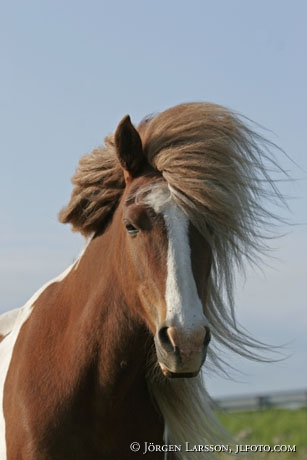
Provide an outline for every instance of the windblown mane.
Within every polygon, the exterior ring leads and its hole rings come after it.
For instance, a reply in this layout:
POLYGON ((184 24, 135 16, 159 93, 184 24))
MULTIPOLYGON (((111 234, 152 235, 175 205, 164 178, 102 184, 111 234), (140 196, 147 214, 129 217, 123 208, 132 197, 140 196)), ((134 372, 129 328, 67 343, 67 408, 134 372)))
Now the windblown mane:
POLYGON ((59 221, 63 223, 71 223, 73 231, 80 231, 84 236, 88 236, 94 233, 99 229, 103 229, 109 222, 119 202, 125 186, 124 176, 117 157, 114 144, 113 133, 105 138, 105 146, 95 149, 89 154, 82 157, 79 162, 79 165, 72 179, 72 182, 74 186, 69 204, 59 214, 59 221))
MULTIPOLYGON (((259 135, 242 122, 240 117, 224 107, 207 103, 190 103, 174 107, 158 115, 141 127, 141 133, 144 150, 149 162, 160 172, 167 183, 173 198, 211 245, 213 258, 206 315, 213 330, 214 337, 223 345, 248 358, 255 358, 255 354, 248 349, 262 348, 261 344, 251 339, 237 327, 234 312, 233 294, 234 274, 236 268, 244 272, 244 261, 256 263, 262 254, 267 250, 266 239, 272 236, 271 228, 277 218, 269 209, 269 205, 283 204, 284 200, 267 171, 282 172, 269 152, 274 145, 259 135)), ((216 356, 214 364, 219 365, 220 358, 216 356)))
MULTIPOLYGON (((274 218, 267 205, 271 202, 275 204, 283 201, 268 171, 279 169, 268 151, 272 145, 252 130, 240 117, 224 107, 207 103, 190 103, 173 107, 141 123, 138 129, 142 140, 144 152, 149 162, 167 183, 172 197, 211 245, 213 256, 213 261, 206 314, 215 341, 243 356, 254 359, 258 356, 253 350, 262 348, 262 344, 252 339, 237 326, 234 313, 233 292, 233 275, 236 268, 243 269, 245 259, 253 262, 266 250, 265 238, 274 218)), ((116 155, 112 134, 105 141, 105 147, 96 150, 81 159, 76 173, 73 178, 74 187, 70 203, 60 212, 60 222, 71 222, 73 229, 88 235, 106 226, 113 215, 124 189, 124 178, 116 155)), ((188 426, 175 408, 177 398, 187 403, 185 409, 180 409, 185 415, 188 410, 190 425, 189 434, 195 434, 195 439, 200 440, 204 414, 208 409, 200 377, 192 381, 172 382, 153 379, 150 385, 160 408, 170 429, 170 439, 175 443, 185 443, 188 426), (190 398, 194 394, 194 403, 190 398)), ((211 351, 210 357, 214 364, 221 367, 225 365, 220 355, 211 351)), ((198 454, 190 454, 189 459, 198 458, 198 454)))

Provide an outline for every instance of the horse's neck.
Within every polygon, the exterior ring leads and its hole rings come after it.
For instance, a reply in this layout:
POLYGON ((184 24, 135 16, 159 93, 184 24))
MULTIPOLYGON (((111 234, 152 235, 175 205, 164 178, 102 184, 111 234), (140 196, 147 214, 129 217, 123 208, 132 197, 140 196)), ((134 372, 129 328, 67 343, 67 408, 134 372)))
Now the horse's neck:
MULTIPOLYGON (((70 312, 70 319, 69 326, 72 332, 71 339, 78 341, 78 349, 83 346, 85 354, 97 362, 102 382, 108 385, 107 379, 110 378, 110 385, 113 385, 112 379, 118 375, 119 380, 126 369, 136 372, 138 368, 143 369, 148 349, 149 339, 149 334, 146 328, 135 313, 135 309, 139 299, 128 280, 121 279, 123 272, 120 261, 121 253, 114 254, 113 242, 107 236, 103 235, 92 240, 74 270, 60 288, 67 303, 66 307, 70 312), (127 298, 134 309, 130 309, 127 298), (129 289, 129 296, 126 295, 129 289)), ((129 269, 125 271, 129 274, 129 269)))
MULTIPOLYGON (((143 324, 129 308, 123 286, 119 281, 118 266, 112 266, 112 243, 102 236, 92 241, 79 261, 64 278, 49 285, 36 300, 31 315, 22 328, 17 340, 6 380, 6 390, 5 411, 9 412, 11 407, 24 407, 25 418, 16 417, 8 432, 8 437, 14 441, 9 448, 11 452, 23 451, 22 438, 17 446, 15 432, 23 432, 26 421, 28 441, 35 445, 48 438, 48 445, 53 449, 48 458, 75 458, 71 454, 80 445, 79 458, 129 459, 134 456, 129 447, 132 441, 144 442, 148 440, 157 443, 162 443, 163 423, 153 405, 146 384, 147 353, 152 345, 152 339, 143 324), (90 448, 93 454, 87 455, 90 448)), ((137 298, 130 299, 137 306, 137 298)), ((35 458, 43 458, 38 451, 35 458)))
MULTIPOLYGON (((147 388, 146 375, 148 371, 148 360, 153 342, 146 327, 131 309, 127 302, 128 297, 134 309, 138 306, 138 299, 130 284, 126 287, 128 279, 123 280, 123 271, 118 263, 121 253, 113 254, 113 246, 108 239, 102 236, 92 240, 71 277, 71 282, 76 285, 78 294, 77 307, 71 304, 70 308, 75 311, 70 315, 76 315, 75 322, 71 321, 71 326, 74 331, 71 338, 78 349, 78 362, 83 359, 84 370, 91 369, 90 373, 84 377, 91 389, 91 397, 95 406, 95 414, 101 419, 106 436, 110 425, 109 437, 116 436, 129 436, 138 431, 141 437, 144 430, 144 419, 152 420, 151 430, 153 439, 162 434, 162 420, 157 415, 147 388), (133 423, 131 418, 133 413, 133 423)), ((127 277, 130 271, 125 266, 127 277)))

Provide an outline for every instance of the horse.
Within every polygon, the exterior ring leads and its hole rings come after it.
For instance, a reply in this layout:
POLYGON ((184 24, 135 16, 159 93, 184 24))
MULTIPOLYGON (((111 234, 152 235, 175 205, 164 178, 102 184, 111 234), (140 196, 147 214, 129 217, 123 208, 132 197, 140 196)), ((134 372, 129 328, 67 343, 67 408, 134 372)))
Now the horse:
POLYGON ((60 211, 59 220, 85 236, 87 243, 81 255, 65 272, 42 287, 23 307, 4 314, 0 319, 1 393, 2 411, 0 417, 0 457, 9 460, 136 460, 149 451, 153 460, 207 458, 207 452, 185 447, 210 444, 218 438, 220 432, 205 387, 203 369, 225 367, 219 349, 224 346, 246 357, 254 357, 255 347, 262 347, 238 327, 235 317, 233 295, 234 272, 256 258, 265 246, 262 228, 273 217, 263 203, 268 197, 281 198, 268 172, 272 159, 265 142, 241 116, 224 107, 212 103, 194 102, 181 104, 146 118, 136 128, 127 114, 114 132, 105 138, 104 145, 81 158, 73 179, 73 188, 69 204, 60 211))

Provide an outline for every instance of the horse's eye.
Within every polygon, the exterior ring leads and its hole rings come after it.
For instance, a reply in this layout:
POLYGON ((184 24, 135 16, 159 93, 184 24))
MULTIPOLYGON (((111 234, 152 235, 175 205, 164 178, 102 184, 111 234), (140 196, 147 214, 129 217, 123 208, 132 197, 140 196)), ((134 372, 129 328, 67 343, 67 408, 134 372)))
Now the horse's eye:
POLYGON ((125 224, 127 232, 131 235, 136 235, 139 231, 138 229, 134 227, 131 223, 127 223, 125 224))

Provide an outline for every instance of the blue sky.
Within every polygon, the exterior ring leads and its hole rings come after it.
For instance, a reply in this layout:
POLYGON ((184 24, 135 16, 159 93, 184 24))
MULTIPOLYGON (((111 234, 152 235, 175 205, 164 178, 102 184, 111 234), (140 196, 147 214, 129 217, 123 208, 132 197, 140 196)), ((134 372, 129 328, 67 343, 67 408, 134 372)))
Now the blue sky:
POLYGON ((201 100, 215 102, 235 109, 268 129, 267 136, 281 147, 301 168, 280 155, 279 162, 297 181, 281 184, 281 191, 289 196, 290 213, 285 214, 293 225, 281 229, 287 236, 272 243, 274 256, 261 271, 248 271, 246 284, 238 283, 238 317, 240 322, 259 339, 274 344, 286 344, 283 351, 287 359, 275 364, 254 364, 231 356, 228 360, 245 374, 233 374, 236 383, 211 374, 207 376, 209 389, 214 396, 300 388, 306 388, 307 366, 305 351, 307 347, 307 178, 306 131, 307 31, 306 26, 307 2, 298 0, 292 2, 280 0, 249 2, 242 0, 147 1, 143 0, 117 1, 13 1, 0 5, 0 124, 1 189, 2 205, 0 211, 0 312, 20 306, 46 281, 65 269, 78 254, 83 245, 81 237, 71 233, 69 228, 58 223, 56 217, 59 210, 68 200, 71 189, 70 180, 79 157, 101 143, 105 135, 114 130, 120 118, 128 112, 136 124, 148 113, 157 112, 180 102, 201 100))

